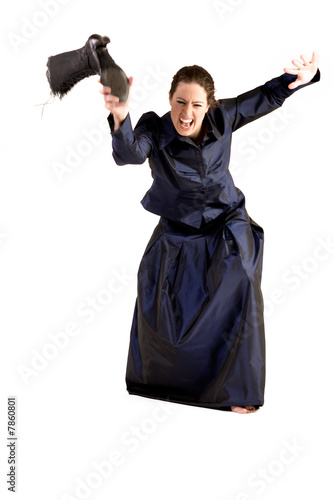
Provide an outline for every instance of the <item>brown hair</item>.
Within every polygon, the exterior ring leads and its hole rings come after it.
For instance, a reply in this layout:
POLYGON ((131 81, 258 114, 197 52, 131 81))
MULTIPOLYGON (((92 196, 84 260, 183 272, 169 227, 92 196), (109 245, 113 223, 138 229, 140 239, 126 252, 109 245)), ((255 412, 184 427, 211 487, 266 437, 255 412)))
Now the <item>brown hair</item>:
POLYGON ((180 69, 174 76, 171 84, 170 93, 170 98, 172 98, 175 92, 177 87, 180 82, 189 83, 195 82, 196 83, 203 87, 206 92, 208 105, 212 105, 216 102, 215 95, 215 88, 214 81, 210 74, 203 68, 197 65, 193 65, 191 66, 186 66, 180 69))

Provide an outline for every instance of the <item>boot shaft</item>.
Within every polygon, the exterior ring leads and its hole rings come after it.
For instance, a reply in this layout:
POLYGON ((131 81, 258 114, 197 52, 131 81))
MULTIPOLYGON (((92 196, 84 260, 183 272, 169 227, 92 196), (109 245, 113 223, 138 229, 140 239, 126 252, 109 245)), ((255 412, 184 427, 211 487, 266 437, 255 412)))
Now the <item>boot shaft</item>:
POLYGON ((86 52, 86 48, 82 47, 81 49, 71 51, 49 57, 47 64, 47 76, 52 94, 61 98, 71 90, 73 86, 83 79, 97 73, 89 67, 89 63, 88 56, 86 52))

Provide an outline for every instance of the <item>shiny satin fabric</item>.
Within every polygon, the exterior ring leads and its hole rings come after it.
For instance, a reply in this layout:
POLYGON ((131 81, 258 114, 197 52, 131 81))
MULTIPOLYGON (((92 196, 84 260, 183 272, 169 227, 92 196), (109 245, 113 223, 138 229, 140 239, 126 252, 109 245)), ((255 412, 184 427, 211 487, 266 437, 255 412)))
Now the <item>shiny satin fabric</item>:
POLYGON ((142 199, 142 204, 146 210, 166 218, 199 228, 203 222, 207 223, 239 203, 242 194, 235 186, 229 168, 232 134, 245 125, 281 107, 285 99, 300 89, 312 84, 320 79, 319 70, 311 82, 293 90, 288 89, 288 84, 296 78, 292 75, 284 74, 269 81, 263 85, 234 98, 218 100, 206 115, 205 124, 208 130, 201 144, 196 145, 190 138, 179 135, 174 128, 169 112, 160 118, 155 112, 144 113, 133 131, 129 114, 120 128, 114 132, 112 114, 108 118, 112 134, 113 156, 118 165, 133 164, 141 164, 148 158, 154 183, 142 199))
MULTIPOLYGON (((145 113, 133 131, 129 115, 118 130, 114 132, 112 115, 108 118, 112 134, 114 159, 119 165, 143 163, 148 157, 153 179, 152 186, 143 199, 141 204, 148 210, 161 216, 143 256, 138 273, 138 293, 132 324, 126 374, 127 391, 132 394, 221 410, 236 406, 262 406, 264 402, 265 376, 265 344, 261 280, 264 236, 262 228, 251 219, 246 211, 244 195, 234 184, 228 168, 230 156, 232 133, 244 125, 280 107, 286 98, 294 93, 287 85, 295 78, 285 74, 233 99, 220 100, 206 115, 205 124, 207 132, 201 144, 195 144, 190 138, 178 135, 168 113, 161 118, 154 113, 145 113)), ((320 80, 319 71, 310 84, 320 80)))
POLYGON ((242 204, 226 218, 220 217, 203 229, 185 228, 180 224, 162 218, 159 223, 146 249, 138 272, 138 295, 132 327, 126 377, 128 391, 133 394, 219 409, 227 409, 231 406, 246 405, 262 406, 264 402, 265 372, 265 346, 263 312, 263 302, 260 285, 263 251, 263 230, 249 218, 242 204))

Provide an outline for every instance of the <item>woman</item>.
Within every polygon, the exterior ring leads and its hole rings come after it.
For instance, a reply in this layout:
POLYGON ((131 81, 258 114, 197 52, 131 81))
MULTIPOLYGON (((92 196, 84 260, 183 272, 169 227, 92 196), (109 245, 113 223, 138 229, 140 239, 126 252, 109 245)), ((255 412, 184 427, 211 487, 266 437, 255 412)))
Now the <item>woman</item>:
POLYGON ((265 368, 265 348, 262 295, 260 286, 263 250, 263 230, 246 214, 244 194, 235 187, 228 168, 232 133, 244 125, 278 108, 296 89, 319 80, 318 57, 314 52, 310 62, 305 56, 293 61, 294 68, 286 69, 284 74, 251 91, 232 99, 215 100, 214 81, 207 71, 198 66, 183 67, 173 78, 169 96, 171 110, 161 118, 152 112, 144 114, 133 131, 127 103, 120 103, 107 86, 101 89, 108 110, 113 144, 113 157, 118 165, 143 163, 148 157, 154 182, 141 202, 146 209, 160 216, 160 220, 146 248, 138 273, 138 295, 133 319, 126 376, 127 390, 132 394, 221 410, 231 410, 237 413, 251 413, 264 404, 265 368))

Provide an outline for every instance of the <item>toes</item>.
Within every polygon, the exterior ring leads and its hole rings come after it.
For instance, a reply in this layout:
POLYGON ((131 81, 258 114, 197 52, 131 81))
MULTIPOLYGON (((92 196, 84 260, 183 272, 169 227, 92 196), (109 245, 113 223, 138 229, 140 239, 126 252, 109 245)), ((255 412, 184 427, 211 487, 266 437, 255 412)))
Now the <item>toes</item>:
POLYGON ((239 406, 231 406, 231 411, 235 412, 236 413, 243 414, 252 413, 256 411, 256 408, 253 406, 247 406, 243 407, 239 406))
POLYGON ((238 406, 231 406, 231 410, 236 413, 243 414, 249 413, 248 412, 248 410, 246 408, 238 406))

